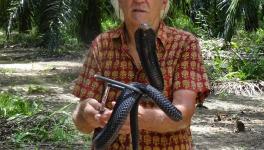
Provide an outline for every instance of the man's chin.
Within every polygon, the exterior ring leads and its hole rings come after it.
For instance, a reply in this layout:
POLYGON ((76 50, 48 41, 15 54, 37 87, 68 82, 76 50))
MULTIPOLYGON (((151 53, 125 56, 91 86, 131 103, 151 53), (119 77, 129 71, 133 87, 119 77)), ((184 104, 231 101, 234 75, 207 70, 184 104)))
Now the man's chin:
POLYGON ((146 17, 134 17, 133 20, 134 23, 138 25, 140 25, 144 23, 150 24, 150 22, 147 18, 146 20, 146 17))

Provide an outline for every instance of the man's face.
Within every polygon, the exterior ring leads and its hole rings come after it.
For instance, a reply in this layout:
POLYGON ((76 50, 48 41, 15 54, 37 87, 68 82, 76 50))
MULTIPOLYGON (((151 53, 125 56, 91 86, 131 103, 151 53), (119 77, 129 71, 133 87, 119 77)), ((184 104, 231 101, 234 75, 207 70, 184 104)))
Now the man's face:
POLYGON ((132 23, 132 25, 138 25, 142 23, 147 23, 151 25, 152 24, 156 21, 159 21, 160 19, 160 14, 161 10, 164 10, 167 2, 167 0, 119 0, 119 4, 124 14, 124 18, 125 22, 130 23, 132 23))

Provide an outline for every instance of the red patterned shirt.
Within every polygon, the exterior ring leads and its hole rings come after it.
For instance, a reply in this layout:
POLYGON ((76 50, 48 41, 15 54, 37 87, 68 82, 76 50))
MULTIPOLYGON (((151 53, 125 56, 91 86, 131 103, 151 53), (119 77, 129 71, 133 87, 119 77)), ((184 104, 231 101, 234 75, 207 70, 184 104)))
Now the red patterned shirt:
MULTIPOLYGON (((171 102, 173 98, 173 92, 180 89, 186 89, 194 91, 197 93, 197 101, 202 102, 209 92, 209 84, 205 68, 204 67, 198 40, 190 33, 167 26, 161 21, 157 34, 157 39, 156 43, 157 49, 157 54, 164 81, 164 94, 171 102)), ((148 83, 147 78, 142 68, 143 67, 137 67, 128 52, 128 47, 125 38, 125 30, 123 25, 122 27, 101 34, 94 40, 85 60, 83 67, 78 79, 77 79, 73 94, 81 99, 92 98, 99 100, 101 99, 104 87, 104 83, 95 79, 94 74, 100 74, 106 77, 126 83, 135 82, 148 83)), ((190 149, 192 145, 192 140, 189 126, 188 128, 176 132, 164 133, 160 133, 142 130, 140 132, 140 149, 149 150, 156 150, 160 149, 177 150, 190 149)), ((115 142, 111 145, 110 150, 120 150, 131 149, 131 144, 130 135, 119 135, 115 142)), ((120 93, 120 91, 112 88, 109 93, 106 106, 111 109, 111 101, 115 101, 120 93)), ((155 107, 154 103, 148 102, 141 104, 145 107, 155 107)))

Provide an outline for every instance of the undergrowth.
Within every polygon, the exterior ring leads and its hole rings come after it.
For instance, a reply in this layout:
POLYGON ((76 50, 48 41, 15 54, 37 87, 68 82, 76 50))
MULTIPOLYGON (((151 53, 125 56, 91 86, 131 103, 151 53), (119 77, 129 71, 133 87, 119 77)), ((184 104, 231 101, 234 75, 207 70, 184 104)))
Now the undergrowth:
POLYGON ((52 143, 52 145, 69 145, 67 146, 81 142, 84 147, 88 144, 91 139, 89 135, 83 135, 78 132, 75 128, 72 122, 71 118, 71 114, 66 110, 73 104, 68 104, 56 110, 49 110, 39 103, 25 99, 21 97, 17 96, 7 93, 2 92, 0 95, 0 125, 1 123, 0 132, 0 141, 4 141, 4 142, 16 147, 23 147, 26 145, 39 145, 43 144, 52 143))

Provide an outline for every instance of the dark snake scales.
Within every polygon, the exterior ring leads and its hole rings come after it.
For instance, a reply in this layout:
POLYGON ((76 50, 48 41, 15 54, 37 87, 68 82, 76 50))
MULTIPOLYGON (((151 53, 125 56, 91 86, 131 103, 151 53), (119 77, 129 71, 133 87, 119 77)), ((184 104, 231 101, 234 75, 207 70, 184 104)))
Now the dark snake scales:
POLYGON ((151 98, 156 105, 167 114, 169 118, 175 121, 178 121, 182 119, 182 114, 161 92, 164 86, 162 74, 158 61, 156 53, 156 37, 155 33, 151 28, 144 24, 135 32, 135 38, 137 50, 140 58, 141 63, 150 84, 150 85, 139 83, 130 83, 127 87, 122 87, 122 91, 119 97, 118 97, 111 116, 108 122, 105 126, 96 136, 93 140, 93 147, 97 150, 105 150, 114 142, 118 135, 118 133, 122 126, 125 122, 130 113, 130 124, 131 130, 132 144, 133 150, 138 150, 138 141, 139 137, 138 124, 138 107, 140 100, 141 96, 144 94, 151 98), (127 88, 131 86, 133 88, 127 88))

